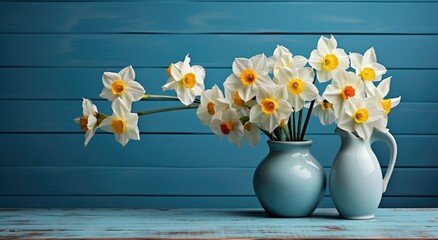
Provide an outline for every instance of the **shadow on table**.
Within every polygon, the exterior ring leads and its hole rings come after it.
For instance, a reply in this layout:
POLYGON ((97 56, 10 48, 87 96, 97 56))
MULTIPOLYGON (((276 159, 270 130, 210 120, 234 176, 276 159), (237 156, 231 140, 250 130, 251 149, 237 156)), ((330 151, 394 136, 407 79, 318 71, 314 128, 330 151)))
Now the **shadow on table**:
MULTIPOLYGON (((253 218, 291 218, 289 217, 284 217, 271 215, 266 212, 262 209, 254 209, 256 210, 250 209, 252 210, 235 210, 229 211, 229 214, 235 216, 253 218)), ((338 214, 336 211, 330 210, 316 210, 311 216, 305 217, 308 218, 329 219, 340 219, 338 214)))

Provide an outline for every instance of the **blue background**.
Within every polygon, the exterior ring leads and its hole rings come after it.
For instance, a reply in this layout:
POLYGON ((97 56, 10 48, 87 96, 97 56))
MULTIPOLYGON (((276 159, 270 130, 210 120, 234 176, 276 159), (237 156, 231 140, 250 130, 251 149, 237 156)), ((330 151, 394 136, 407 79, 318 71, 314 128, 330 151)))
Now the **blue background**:
MULTIPOLYGON (((254 169, 267 152, 267 146, 263 141, 255 149, 246 145, 239 149, 224 140, 220 140, 198 121, 194 110, 147 116, 140 119, 141 142, 132 141, 123 149, 110 134, 100 133, 93 138, 87 148, 83 147, 83 134, 72 119, 82 114, 82 97, 91 98, 101 112, 111 114, 110 103, 98 98, 102 87, 101 76, 104 71, 117 71, 130 64, 135 68, 138 81, 152 94, 161 94, 161 87, 167 79, 166 70, 169 63, 181 60, 189 52, 193 63, 202 65, 207 69, 206 87, 211 88, 216 82, 220 87, 230 72, 234 57, 250 57, 259 53, 271 55, 277 43, 286 46, 295 54, 309 57, 320 36, 334 34, 340 47, 349 52, 365 52, 370 46, 375 48, 379 62, 386 66, 388 71, 385 77, 393 76, 389 97, 402 96, 402 103, 390 113, 389 127, 398 142, 399 155, 395 171, 382 201, 381 207, 438 207, 438 161, 437 157, 438 137, 438 78, 438 5, 437 1, 289 1, 266 2, 262 1, 241 2, 215 1, 145 1, 128 2, 106 1, 84 2, 0 2, 0 113, 0 207, 259 207, 252 188, 252 176, 254 169)), ((333 132, 334 126, 322 128, 316 118, 312 118, 308 131, 308 138, 313 140, 312 153, 323 164, 328 174, 340 142, 333 132)), ((174 105, 170 102, 134 103, 134 111, 174 105)), ((376 144, 374 148, 380 158, 384 171, 387 164, 388 152, 382 144, 376 144)), ((320 207, 333 207, 328 190, 320 207)))

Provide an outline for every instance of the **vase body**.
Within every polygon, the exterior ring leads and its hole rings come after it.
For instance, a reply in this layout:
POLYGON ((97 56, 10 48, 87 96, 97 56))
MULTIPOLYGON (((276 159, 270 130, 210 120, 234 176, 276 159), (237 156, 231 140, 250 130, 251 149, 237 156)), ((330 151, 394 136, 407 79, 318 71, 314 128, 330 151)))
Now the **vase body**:
POLYGON ((390 133, 374 130, 372 137, 366 140, 357 137, 353 134, 337 128, 335 131, 341 138, 341 147, 337 154, 333 163, 329 178, 330 182, 329 184, 332 199, 339 213, 340 217, 351 219, 370 219, 374 217, 393 170, 397 151, 397 147, 394 139, 390 133), (385 178, 383 179, 380 165, 376 156, 371 148, 372 141, 384 141, 389 146, 391 158, 385 178))
POLYGON ((266 212, 272 216, 281 217, 302 217, 311 215, 317 206, 323 196, 326 186, 326 179, 323 167, 310 153, 310 147, 313 141, 293 142, 284 142, 268 141, 269 151, 267 155, 260 163, 254 172, 253 185, 257 198, 266 212))

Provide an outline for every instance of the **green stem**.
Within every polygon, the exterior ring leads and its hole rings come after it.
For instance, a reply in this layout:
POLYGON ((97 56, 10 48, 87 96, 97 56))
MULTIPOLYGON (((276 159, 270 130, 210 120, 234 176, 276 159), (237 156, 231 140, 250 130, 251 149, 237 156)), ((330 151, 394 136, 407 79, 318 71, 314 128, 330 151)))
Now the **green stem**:
POLYGON ((288 125, 289 137, 289 141, 292 141, 293 136, 292 135, 292 120, 290 116, 289 118, 288 125))
POLYGON ((295 116, 295 112, 292 113, 293 122, 292 127, 293 125, 292 137, 292 141, 295 141, 296 137, 296 123, 295 116))
POLYGON ((303 128, 302 135, 301 133, 300 140, 302 140, 303 142, 304 138, 307 128, 310 117, 312 111, 314 106, 315 100, 313 100, 310 105, 307 114, 303 128))
POLYGON ((297 133, 297 141, 300 141, 301 139, 301 132, 302 118, 302 114, 303 110, 301 109, 299 112, 298 126, 297 133))
MULTIPOLYGON (((167 100, 180 101, 180 99, 178 97, 165 95, 154 95, 146 94, 140 99, 143 100, 167 100)), ((200 103, 200 101, 199 99, 195 99, 194 102, 196 103, 200 103)))
POLYGON ((185 106, 173 107, 157 109, 145 111, 139 112, 137 112, 138 117, 139 116, 151 114, 164 112, 180 110, 193 109, 198 108, 198 105, 188 105, 190 106, 185 106))
POLYGON ((286 141, 291 141, 290 134, 287 127, 285 126, 281 127, 281 128, 284 132, 286 137, 286 141))
POLYGON ((282 128, 278 127, 274 130, 275 135, 276 135, 278 140, 281 141, 283 141, 282 132, 281 134, 281 129, 282 128))

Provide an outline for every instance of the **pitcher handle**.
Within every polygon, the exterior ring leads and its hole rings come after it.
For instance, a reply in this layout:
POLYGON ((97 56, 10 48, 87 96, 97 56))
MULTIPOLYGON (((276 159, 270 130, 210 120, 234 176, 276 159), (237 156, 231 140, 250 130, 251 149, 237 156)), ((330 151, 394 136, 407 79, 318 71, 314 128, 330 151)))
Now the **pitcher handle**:
POLYGON ((387 145, 389 149, 390 155, 389 164, 387 170, 387 171, 383 179, 383 189, 382 193, 386 192, 387 186, 393 172, 395 165, 397 154, 397 144, 394 138, 391 133, 388 132, 390 131, 381 131, 376 129, 375 128, 371 137, 370 141, 371 145, 373 142, 380 141, 384 142, 387 145))

